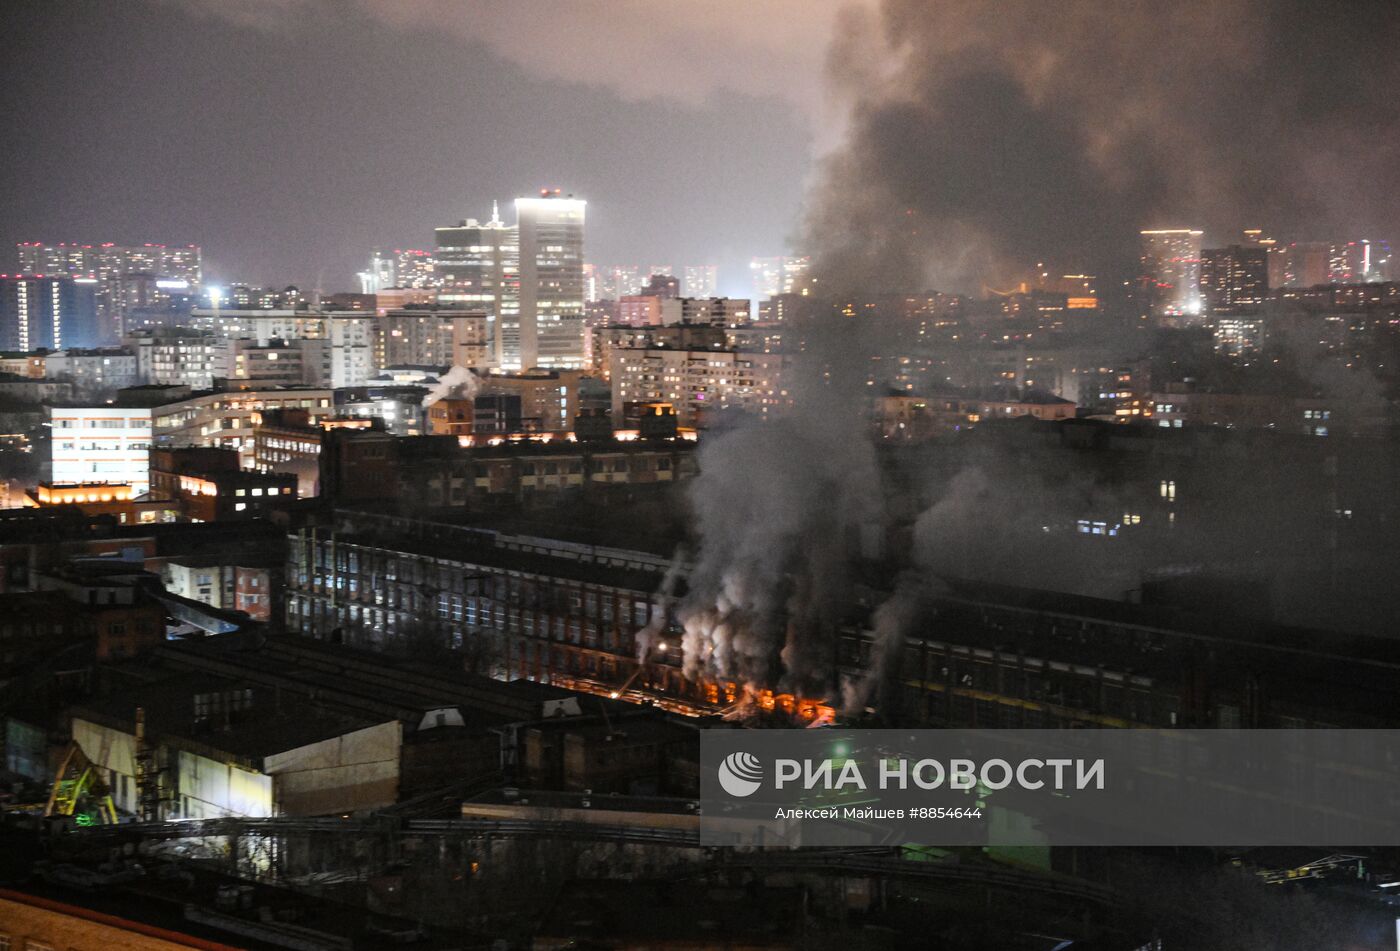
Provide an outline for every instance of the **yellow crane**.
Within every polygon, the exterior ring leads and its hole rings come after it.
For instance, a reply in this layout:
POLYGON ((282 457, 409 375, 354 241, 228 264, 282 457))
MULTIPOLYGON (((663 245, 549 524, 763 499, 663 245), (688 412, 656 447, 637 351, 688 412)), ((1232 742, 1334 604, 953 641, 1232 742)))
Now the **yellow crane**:
POLYGON ((110 792, 99 768, 92 763, 76 741, 69 743, 63 759, 56 773, 50 794, 43 815, 74 817, 79 824, 117 824, 117 813, 110 792), (93 812, 79 812, 79 806, 85 799, 93 808, 93 812))

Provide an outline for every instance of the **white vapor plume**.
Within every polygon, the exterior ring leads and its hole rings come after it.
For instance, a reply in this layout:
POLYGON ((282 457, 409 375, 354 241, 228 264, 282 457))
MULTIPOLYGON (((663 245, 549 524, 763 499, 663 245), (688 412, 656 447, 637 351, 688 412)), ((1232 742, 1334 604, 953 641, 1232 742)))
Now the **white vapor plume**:
POLYGON ((437 383, 430 387, 422 402, 422 406, 425 410, 441 400, 450 396, 473 397, 480 388, 480 379, 471 369, 458 366, 454 366, 439 378, 437 383))

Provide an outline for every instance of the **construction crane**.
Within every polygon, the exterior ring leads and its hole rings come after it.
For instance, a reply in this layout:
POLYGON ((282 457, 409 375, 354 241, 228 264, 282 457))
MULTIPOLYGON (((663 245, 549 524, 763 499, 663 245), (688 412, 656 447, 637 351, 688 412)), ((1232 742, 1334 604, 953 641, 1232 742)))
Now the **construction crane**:
POLYGON ((1364 878, 1366 857, 1344 853, 1337 853, 1290 869, 1262 870, 1258 874, 1266 884, 1280 884, 1331 877, 1335 873, 1342 873, 1347 877, 1364 878))
POLYGON ((47 817, 72 817, 78 825, 117 824, 117 814, 110 792, 97 767, 89 759, 77 742, 69 743, 62 761, 57 771, 43 814, 47 817), (94 808, 92 812, 79 812, 79 806, 85 801, 94 808))

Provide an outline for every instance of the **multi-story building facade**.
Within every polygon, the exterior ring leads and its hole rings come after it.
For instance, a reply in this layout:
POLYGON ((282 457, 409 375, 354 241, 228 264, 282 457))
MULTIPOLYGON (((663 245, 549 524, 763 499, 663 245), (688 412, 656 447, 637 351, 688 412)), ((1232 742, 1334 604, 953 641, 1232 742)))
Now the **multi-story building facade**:
POLYGON ((658 300, 660 322, 667 325, 680 324, 710 324, 720 326, 728 326, 747 323, 750 319, 751 303, 748 299, 707 297, 703 298, 679 297, 658 300))
POLYGON ((202 282, 202 267, 201 250, 196 246, 171 247, 159 244, 124 246, 109 243, 97 245, 73 244, 46 244, 36 242, 18 244, 17 251, 21 270, 29 273, 62 274, 103 279, 121 274, 150 273, 173 279, 183 279, 196 286, 202 282))
POLYGON ((388 383, 335 389, 336 416, 343 419, 366 421, 375 420, 382 421, 384 430, 395 435, 411 436, 427 432, 426 412, 423 406, 429 390, 424 386, 388 383))
POLYGON ((809 291, 810 258, 806 256, 752 258, 750 265, 750 276, 755 300, 764 300, 783 294, 794 294, 803 295, 809 291))
POLYGON ((1259 352, 1263 346, 1265 334, 1265 321, 1262 315, 1255 313, 1235 313, 1218 315, 1214 321, 1213 332, 1216 351, 1237 358, 1242 358, 1259 352))
POLYGON ((519 260, 518 233, 514 227, 505 225, 493 204, 493 217, 484 224, 475 219, 464 219, 456 225, 435 229, 437 268, 443 284, 437 294, 439 301, 454 308, 485 312, 495 321, 515 322, 518 318, 519 298, 519 260))
POLYGON ((187 447, 183 448, 155 448, 151 452, 150 493, 152 500, 168 502, 179 518, 203 522, 238 520, 265 515, 271 509, 285 505, 297 497, 297 476, 291 473, 254 471, 241 468, 239 452, 224 448, 187 447))
POLYGON ((505 395, 519 397, 522 426, 526 431, 545 432, 564 432, 572 430, 574 418, 579 410, 579 383, 582 372, 577 370, 535 370, 531 372, 492 374, 483 379, 479 391, 481 395, 505 395))
POLYGON ((312 385, 336 387, 363 385, 376 373, 375 359, 378 337, 378 317, 367 311, 328 311, 279 309, 261 310, 229 310, 217 308, 197 308, 191 313, 190 326, 228 340, 250 339, 265 347, 276 341, 321 341, 320 348, 303 342, 304 378, 312 385))
POLYGON ((130 333, 124 340, 124 346, 136 356, 137 376, 145 384, 189 386, 193 391, 213 389, 215 380, 230 377, 233 365, 230 340, 210 332, 183 328, 161 328, 130 333))
POLYGON ((52 433, 53 483, 82 483, 105 482, 130 484, 137 496, 149 490, 150 448, 219 447, 237 450, 242 468, 254 467, 254 431, 264 411, 279 409, 302 409, 314 423, 334 415, 333 392, 327 389, 299 388, 193 393, 189 386, 151 385, 121 389, 112 403, 93 406, 54 406, 48 410, 52 433))
POLYGON ((601 298, 618 300, 622 297, 637 294, 643 285, 642 269, 634 265, 604 267, 600 291, 601 298))
POLYGON ((1144 305, 1152 316, 1171 317, 1199 314, 1201 309, 1200 294, 1201 239, 1204 232, 1194 229, 1155 229, 1140 231, 1140 287, 1144 305))
POLYGON ((686 297, 707 298, 716 296, 718 283, 718 269, 716 265, 689 265, 685 267, 682 292, 686 297))
POLYGON ((287 625, 292 631, 323 639, 339 628, 346 643, 381 647, 422 630, 436 631, 446 645, 473 648, 488 640, 495 670, 506 679, 521 677, 542 681, 573 675, 619 684, 635 669, 636 635, 652 619, 652 593, 669 565, 668 556, 522 538, 428 523, 346 515, 334 529, 292 535, 287 571, 287 625))
POLYGON ((376 295, 384 290, 398 286, 396 282, 396 269, 394 257, 377 249, 372 254, 368 270, 357 274, 361 284, 361 290, 363 294, 376 295))
POLYGON ((470 311, 440 307, 422 307, 387 311, 379 320, 376 363, 379 369, 394 366, 427 366, 444 367, 459 366, 483 370, 490 362, 489 322, 486 312, 479 310, 470 311))
POLYGON ((103 348, 90 350, 72 349, 47 355, 45 363, 46 376, 50 379, 71 383, 75 394, 84 396, 107 392, 132 386, 139 382, 138 360, 134 353, 124 348, 103 348))
POLYGON ((75 347, 88 348, 100 345, 105 340, 99 327, 94 278, 23 275, 0 275, 0 349, 18 351, 75 347))
POLYGON ((325 342, 318 340, 270 340, 266 344, 250 339, 229 340, 229 358, 226 387, 241 389, 261 389, 283 386, 314 384, 321 375, 319 368, 324 358, 325 342))
POLYGON ((394 250, 394 286, 413 288, 435 288, 440 286, 442 282, 433 253, 429 251, 417 249, 394 250))
POLYGON ((206 446, 236 449, 239 453, 243 468, 253 468, 255 460, 254 433, 264 411, 279 409, 304 409, 314 423, 334 415, 334 392, 327 388, 301 387, 190 394, 157 407, 153 416, 153 444, 164 447, 206 446))
POLYGON ((1269 252, 1267 247, 1232 245, 1228 247, 1202 250, 1200 262, 1200 293, 1204 308, 1211 314, 1222 314, 1257 309, 1266 302, 1269 291, 1269 252))
POLYGON ((197 293, 202 282, 201 249, 196 246, 170 247, 156 243, 138 246, 22 243, 16 247, 21 271, 29 274, 60 275, 91 282, 94 289, 96 336, 92 342, 72 342, 81 346, 93 346, 116 341, 123 332, 124 318, 135 308, 149 306, 157 299, 176 294, 197 293))
POLYGON ((470 218, 456 226, 437 229, 438 253, 444 286, 438 299, 453 306, 487 310, 492 319, 493 364, 505 370, 544 368, 580 369, 585 363, 583 248, 585 202, 554 192, 515 200, 517 223, 507 227, 496 214, 484 225, 470 218))
POLYGON ((1283 280, 1280 286, 1308 288, 1329 284, 1331 280, 1331 246, 1325 243, 1315 242, 1293 242, 1283 248, 1283 280))
POLYGON ((120 401, 114 404, 85 407, 51 407, 48 412, 51 429, 52 480, 56 483, 106 483, 130 485, 135 495, 143 494, 149 489, 149 450, 153 440, 153 423, 155 408, 149 405, 125 405, 120 401))
POLYGON ((661 299, 655 295, 645 294, 623 296, 618 303, 618 322, 635 327, 655 326, 662 324, 661 307, 661 299))
POLYGON ((676 410, 678 426, 703 429, 717 414, 727 410, 741 410, 766 418, 792 406, 792 398, 783 378, 790 367, 790 357, 780 353, 758 353, 727 350, 681 350, 655 347, 646 349, 614 349, 610 357, 613 419, 624 419, 628 403, 670 403, 676 410))
POLYGON ((764 300, 782 293, 782 257, 766 257, 764 258, 753 258, 750 262, 750 278, 755 299, 764 300))
POLYGON ((731 339, 732 330, 707 324, 656 326, 639 326, 611 324, 594 328, 592 332, 592 363, 590 369, 595 376, 610 380, 613 351, 623 349, 668 348, 684 350, 706 350, 747 349, 735 344, 731 339))
POLYGON ((1392 279, 1392 254, 1389 242, 1362 239, 1353 241, 1338 242, 1331 245, 1329 256, 1329 280, 1333 283, 1370 283, 1383 282, 1392 279))
POLYGON ((32 352, 18 351, 0 351, 0 374, 7 374, 30 379, 41 380, 46 378, 46 368, 49 352, 41 350, 32 352))
POLYGON ((382 431, 383 421, 364 418, 329 418, 322 415, 313 416, 310 408, 265 409, 260 412, 254 431, 254 468, 263 472, 291 473, 297 476, 299 496, 309 497, 317 494, 321 454, 326 432, 330 429, 367 429, 382 431))
POLYGON ((559 368, 580 370, 585 364, 583 260, 586 203, 580 199, 561 197, 557 191, 537 198, 518 198, 515 202, 520 253, 520 311, 518 347, 513 353, 509 347, 498 351, 503 369, 559 368))

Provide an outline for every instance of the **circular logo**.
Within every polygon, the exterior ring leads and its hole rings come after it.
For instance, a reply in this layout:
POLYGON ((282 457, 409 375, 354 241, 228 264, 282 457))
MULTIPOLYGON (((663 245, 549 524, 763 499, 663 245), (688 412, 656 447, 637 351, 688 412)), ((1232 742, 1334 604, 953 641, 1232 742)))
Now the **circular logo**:
POLYGON ((728 755, 721 763, 718 769, 718 778, 721 786, 728 795, 741 798, 749 796, 758 790, 762 782, 763 773, 760 761, 751 753, 740 751, 728 755))

